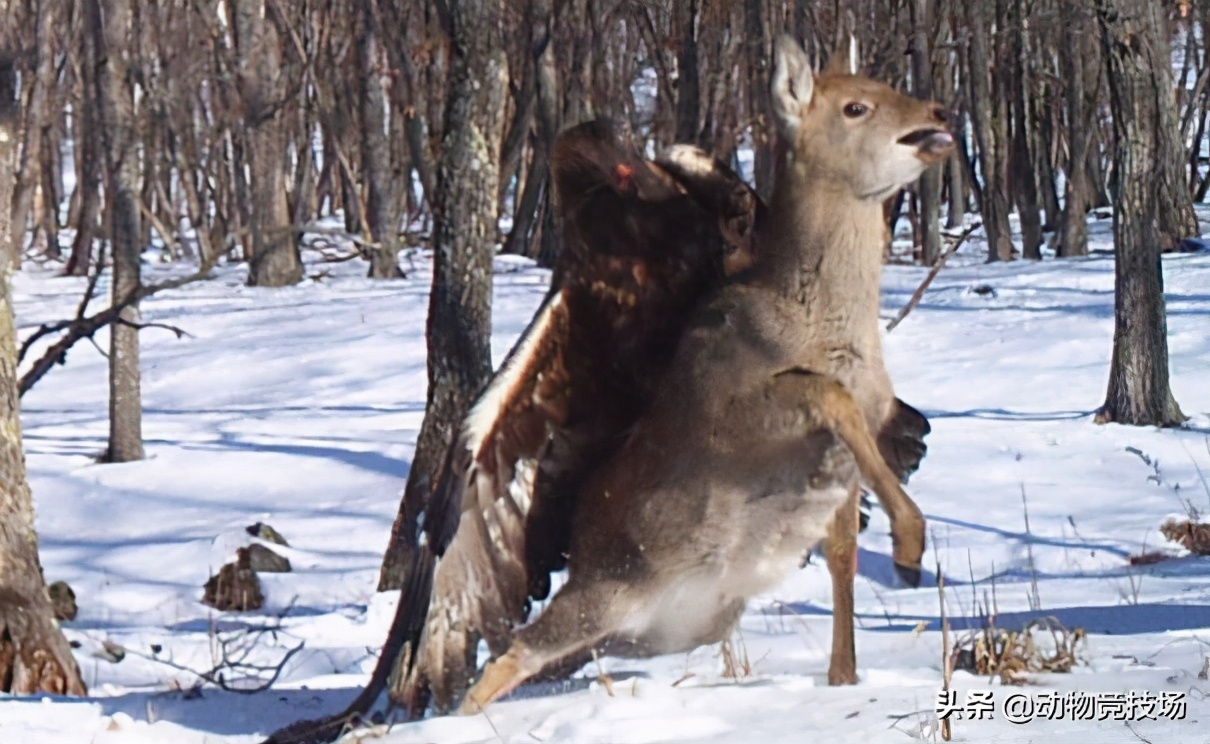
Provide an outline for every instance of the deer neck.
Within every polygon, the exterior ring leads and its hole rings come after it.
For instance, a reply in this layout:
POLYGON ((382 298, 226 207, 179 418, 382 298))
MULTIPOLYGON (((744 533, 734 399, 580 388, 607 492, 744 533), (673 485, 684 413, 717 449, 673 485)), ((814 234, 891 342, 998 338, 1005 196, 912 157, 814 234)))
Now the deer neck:
POLYGON ((788 161, 777 179, 767 219, 758 228, 761 249, 760 272, 763 283, 803 306, 811 324, 834 328, 837 337, 878 346, 879 291, 885 239, 884 219, 880 202, 860 199, 837 188, 831 180, 811 175, 810 165, 788 161))

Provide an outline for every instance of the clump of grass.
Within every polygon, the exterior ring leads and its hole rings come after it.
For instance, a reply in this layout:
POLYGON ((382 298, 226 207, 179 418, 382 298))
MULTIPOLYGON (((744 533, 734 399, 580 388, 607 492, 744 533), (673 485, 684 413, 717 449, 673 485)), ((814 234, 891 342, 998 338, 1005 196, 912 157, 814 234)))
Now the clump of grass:
POLYGON ((729 679, 741 679, 750 677, 752 673, 752 665, 742 634, 737 633, 734 638, 723 641, 720 645, 720 654, 724 667, 722 677, 729 679))
POLYGON ((1200 522, 1200 520, 1192 519, 1181 520, 1169 519, 1159 527, 1161 533, 1170 541, 1180 545, 1195 555, 1210 556, 1210 524, 1200 522))
POLYGON ((982 676, 999 677, 1003 684, 1020 685, 1025 683, 1029 673, 1053 672, 1062 673, 1069 672, 1076 664, 1083 663, 1078 650, 1086 636, 1082 628, 1069 630, 1052 617, 1033 621, 1017 632, 998 627, 989 619, 985 627, 957 639, 951 653, 951 667, 982 676))

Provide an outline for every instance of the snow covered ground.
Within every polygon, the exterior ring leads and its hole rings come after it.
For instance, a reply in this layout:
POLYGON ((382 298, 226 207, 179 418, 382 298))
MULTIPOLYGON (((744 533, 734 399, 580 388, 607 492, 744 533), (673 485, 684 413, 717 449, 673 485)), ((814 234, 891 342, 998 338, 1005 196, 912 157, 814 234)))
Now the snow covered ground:
MULTIPOLYGON (((393 612, 394 595, 374 595, 377 572, 419 427, 425 396, 424 339, 428 262, 421 254, 407 280, 378 284, 361 278, 361 264, 311 264, 304 284, 280 290, 246 288, 239 268, 146 302, 145 319, 180 326, 188 338, 151 328, 142 333, 147 460, 127 465, 96 465, 107 434, 106 363, 85 343, 23 399, 25 439, 47 580, 68 580, 78 596, 80 617, 65 625, 93 697, 83 701, 0 698, 0 744, 251 742, 282 724, 340 710, 365 682, 393 612), (256 615, 219 614, 200 604, 202 583, 250 539, 243 527, 267 521, 289 540, 294 573, 262 576, 269 603, 256 615), (215 667, 220 640, 238 642, 260 627, 252 661, 271 665, 299 645, 273 689, 248 696, 195 685, 199 673, 215 667), (100 659, 104 641, 128 650, 120 664, 100 659)), ((956 690, 994 693, 995 720, 956 720, 954 740, 978 742, 1210 742, 1210 683, 1197 677, 1210 650, 1210 559, 1183 557, 1156 529, 1169 516, 1184 517, 1187 503, 1210 515, 1210 493, 1197 468, 1210 477, 1210 253, 1165 258, 1173 392, 1191 421, 1183 432, 1093 425, 1091 413, 1104 399, 1113 329, 1112 257, 987 266, 975 241, 942 272, 917 308, 885 341, 898 394, 930 415, 929 455, 908 488, 930 519, 932 546, 946 584, 946 612, 957 628, 980 624, 978 605, 995 604, 998 625, 1015 629, 1034 616, 1052 616, 1089 634, 1073 673, 1033 675, 1025 688, 1003 687, 958 671, 956 690), (1138 720, 1007 720, 1001 705, 1013 693, 1034 698, 1047 692, 1184 694, 1184 720, 1138 720), (1176 559, 1136 569, 1129 555, 1170 549, 1176 559)), ((733 647, 751 668, 728 679, 717 647, 643 662, 606 659, 567 685, 528 686, 478 717, 432 719, 383 731, 385 742, 895 742, 940 740, 933 711, 940 680, 940 601, 931 571, 921 589, 895 588, 885 516, 878 512, 863 537, 857 586, 859 686, 839 689, 825 686, 831 623, 829 577, 818 559, 749 607, 733 647)), ((501 260, 496 278, 494 351, 500 360, 535 309, 549 276, 522 262, 501 260)), ((16 312, 22 332, 71 314, 84 283, 33 267, 16 277, 16 312)), ((892 317, 922 280, 924 269, 892 265, 884 274, 884 316, 892 317)), ((1106 219, 1094 224, 1098 249, 1108 250, 1106 219)), ((150 278, 185 268, 149 267, 150 278)))

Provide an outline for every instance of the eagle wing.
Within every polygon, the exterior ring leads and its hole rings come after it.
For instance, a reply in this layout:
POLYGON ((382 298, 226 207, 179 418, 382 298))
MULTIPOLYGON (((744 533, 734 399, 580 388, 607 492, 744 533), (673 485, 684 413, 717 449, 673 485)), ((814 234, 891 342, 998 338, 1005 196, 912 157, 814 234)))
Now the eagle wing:
POLYGON ((416 716, 431 702, 441 711, 457 703, 474 670, 477 642, 481 635, 496 654, 506 649, 512 628, 526 618, 530 601, 548 596, 550 572, 563 567, 579 481, 612 450, 645 407, 691 308, 728 273, 750 264, 750 233, 759 200, 737 175, 709 158, 682 156, 661 165, 645 160, 621 145, 609 122, 599 119, 562 132, 552 149, 551 172, 564 240, 550 295, 464 420, 425 512, 425 540, 409 577, 398 619, 406 637, 399 683, 391 685, 393 697, 416 716))

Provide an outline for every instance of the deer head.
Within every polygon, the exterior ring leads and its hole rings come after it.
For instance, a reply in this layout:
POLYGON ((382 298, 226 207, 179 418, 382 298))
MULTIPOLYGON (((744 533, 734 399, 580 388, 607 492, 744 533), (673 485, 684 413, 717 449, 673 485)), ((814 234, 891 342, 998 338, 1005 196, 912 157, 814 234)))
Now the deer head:
POLYGON ((837 53, 826 71, 816 74, 803 50, 792 38, 783 35, 777 45, 772 90, 774 109, 782 132, 789 144, 787 166, 797 173, 819 179, 861 200, 881 201, 920 176, 927 167, 952 153, 956 142, 947 128, 947 111, 937 103, 922 101, 899 93, 886 85, 856 74, 857 57, 851 44, 849 53, 837 53))

